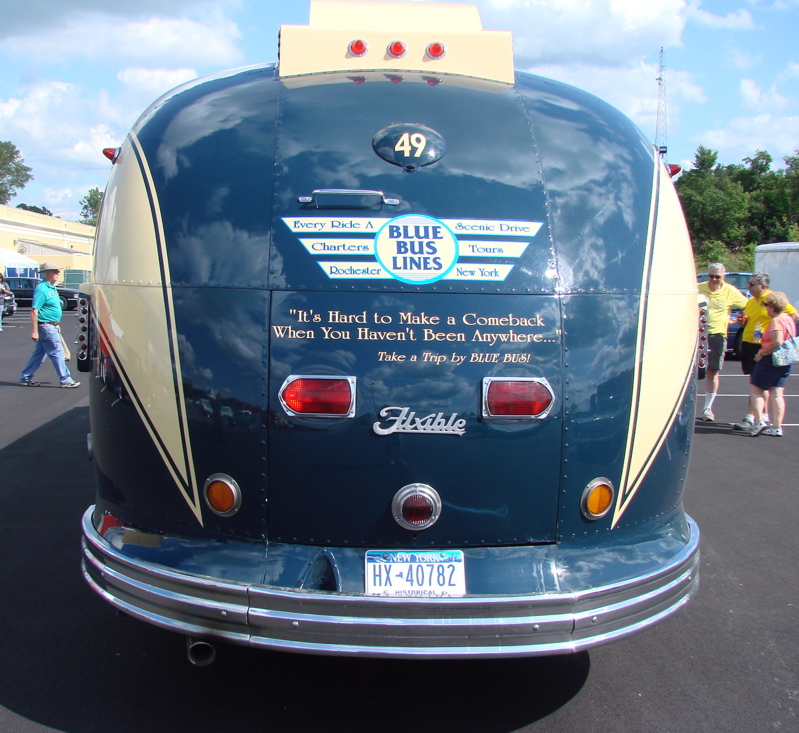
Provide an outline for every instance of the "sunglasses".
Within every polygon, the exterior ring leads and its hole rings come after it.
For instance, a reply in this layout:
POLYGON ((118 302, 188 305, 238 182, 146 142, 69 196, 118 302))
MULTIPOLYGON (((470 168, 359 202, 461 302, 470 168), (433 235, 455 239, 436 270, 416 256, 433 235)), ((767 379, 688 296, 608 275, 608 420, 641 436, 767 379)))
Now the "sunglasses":
POLYGON ((724 276, 718 275, 708 275, 709 280, 710 279, 717 280, 722 278, 724 276))

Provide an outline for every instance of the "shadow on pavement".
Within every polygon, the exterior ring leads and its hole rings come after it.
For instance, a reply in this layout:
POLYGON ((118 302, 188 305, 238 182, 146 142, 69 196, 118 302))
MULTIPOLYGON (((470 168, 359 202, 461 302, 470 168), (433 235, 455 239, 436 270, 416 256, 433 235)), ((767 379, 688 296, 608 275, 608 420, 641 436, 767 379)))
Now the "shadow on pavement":
POLYGON ((17 728, 26 733, 46 726, 70 733, 122 733, 237 730, 262 731, 300 731, 342 729, 350 731, 513 731, 546 717, 571 700, 586 683, 591 665, 588 653, 551 658, 478 661, 389 661, 269 653, 229 646, 220 647, 216 663, 207 669, 189 666, 182 637, 117 614, 85 585, 80 572, 80 518, 93 499, 93 469, 87 458, 88 407, 72 409, 0 451, 3 479, 0 501, 0 554, 4 562, 4 579, 0 607, 5 631, 0 637, 0 705, 36 724, 17 728))

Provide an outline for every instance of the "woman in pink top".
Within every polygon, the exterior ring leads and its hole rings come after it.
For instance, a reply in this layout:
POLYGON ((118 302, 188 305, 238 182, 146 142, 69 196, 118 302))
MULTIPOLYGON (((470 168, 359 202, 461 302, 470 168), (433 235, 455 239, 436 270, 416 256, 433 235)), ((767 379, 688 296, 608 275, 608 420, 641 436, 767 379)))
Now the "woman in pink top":
POLYGON ((796 327, 793 319, 783 314, 788 301, 784 293, 778 292, 771 292, 764 298, 763 303, 771 319, 763 333, 761 347, 755 356, 755 365, 750 378, 750 393, 753 398, 755 413, 754 427, 751 432, 752 436, 765 435, 782 438, 782 425, 785 409, 783 389, 791 370, 791 365, 783 366, 773 366, 771 355, 786 339, 796 335, 796 327), (762 420, 765 392, 768 391, 773 401, 772 422, 770 426, 762 420))

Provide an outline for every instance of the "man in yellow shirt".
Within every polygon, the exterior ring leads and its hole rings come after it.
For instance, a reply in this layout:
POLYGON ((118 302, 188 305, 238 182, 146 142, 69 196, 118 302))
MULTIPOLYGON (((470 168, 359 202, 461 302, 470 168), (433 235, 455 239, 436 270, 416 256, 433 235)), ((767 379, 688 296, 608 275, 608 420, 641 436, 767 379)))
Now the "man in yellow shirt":
MULTIPOLYGON (((748 301, 743 311, 745 322, 742 335, 741 352, 741 364, 743 373, 747 375, 752 373, 755 363, 754 358, 760 348, 762 333, 771 320, 763 303, 764 298, 773 291, 769 289, 770 279, 768 274, 761 272, 757 272, 750 275, 748 285, 749 291, 752 296, 748 301)), ((734 425, 734 429, 749 432, 754 426, 754 414, 753 405, 750 400, 748 412, 741 422, 734 425)), ((789 302, 784 311, 796 321, 799 322, 799 313, 789 302)), ((768 422, 768 402, 765 403, 763 414, 763 420, 768 422)), ((768 401, 768 392, 765 399, 768 401)))
POLYGON ((706 373, 706 392, 702 420, 714 421, 712 406, 718 392, 719 380, 718 375, 722 368, 726 350, 727 332, 730 314, 733 307, 744 308, 747 302, 747 297, 734 287, 724 281, 726 270, 722 263, 713 263, 708 265, 708 280, 698 285, 699 293, 706 296, 708 311, 708 363, 706 373))

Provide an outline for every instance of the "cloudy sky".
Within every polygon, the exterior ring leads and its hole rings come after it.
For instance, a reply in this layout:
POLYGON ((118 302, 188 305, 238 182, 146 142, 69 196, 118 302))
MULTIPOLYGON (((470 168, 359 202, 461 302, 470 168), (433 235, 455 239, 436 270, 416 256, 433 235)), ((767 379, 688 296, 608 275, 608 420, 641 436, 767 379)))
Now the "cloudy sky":
MULTIPOLYGON (((110 166, 100 150, 119 145, 136 118, 157 96, 184 81, 227 68, 276 60, 279 24, 307 24, 310 0, 0 0, 0 138, 16 144, 36 178, 10 202, 44 206, 66 219, 79 218, 79 201, 91 187, 104 187, 110 166)), ((688 166, 699 143, 718 151, 721 163, 737 163, 759 149, 770 152, 778 169, 799 147, 799 0, 476 0, 485 29, 513 30, 516 67, 571 83, 598 95, 630 116, 651 140, 655 141, 660 48, 664 49, 668 160, 688 166)))

